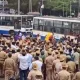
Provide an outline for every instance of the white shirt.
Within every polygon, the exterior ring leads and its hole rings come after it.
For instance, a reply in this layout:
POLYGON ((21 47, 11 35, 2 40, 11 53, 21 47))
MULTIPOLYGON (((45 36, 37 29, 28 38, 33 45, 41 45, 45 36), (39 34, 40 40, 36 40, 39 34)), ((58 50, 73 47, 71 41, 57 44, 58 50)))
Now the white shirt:
POLYGON ((33 56, 32 55, 28 53, 27 56, 28 54, 28 62, 29 68, 32 62, 33 56))
POLYGON ((19 67, 21 70, 25 70, 28 69, 28 55, 22 56, 24 55, 19 55, 18 58, 20 65, 19 63, 19 67))
POLYGON ((26 38, 23 34, 22 39, 23 40, 27 39, 26 38))
POLYGON ((16 49, 16 46, 15 45, 11 45, 12 50, 13 49, 16 49))
POLYGON ((74 52, 76 53, 73 53, 74 58, 74 62, 77 64, 79 64, 79 58, 80 56, 78 52, 74 52))
POLYGON ((32 63, 29 68, 31 71, 32 67, 32 64, 36 63, 38 67, 38 70, 41 71, 42 65, 43 63, 41 61, 37 60, 33 62, 32 63))

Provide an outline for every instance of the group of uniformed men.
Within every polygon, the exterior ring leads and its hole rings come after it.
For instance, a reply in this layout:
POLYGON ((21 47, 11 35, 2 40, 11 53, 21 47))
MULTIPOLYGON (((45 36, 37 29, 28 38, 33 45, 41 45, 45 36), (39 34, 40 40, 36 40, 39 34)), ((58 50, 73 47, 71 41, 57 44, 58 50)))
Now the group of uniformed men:
POLYGON ((61 40, 56 42, 56 40, 52 42, 48 41, 49 42, 43 41, 42 42, 39 35, 37 38, 35 38, 27 37, 23 39, 24 38, 18 39, 20 40, 15 40, 14 37, 6 37, 6 38, 1 36, 0 39, 0 76, 3 76, 4 74, 5 80, 16 80, 18 77, 21 80, 80 80, 80 71, 79 73, 80 65, 80 41, 77 40, 77 38, 73 39, 70 39, 70 37, 66 38, 67 37, 62 38, 61 40))

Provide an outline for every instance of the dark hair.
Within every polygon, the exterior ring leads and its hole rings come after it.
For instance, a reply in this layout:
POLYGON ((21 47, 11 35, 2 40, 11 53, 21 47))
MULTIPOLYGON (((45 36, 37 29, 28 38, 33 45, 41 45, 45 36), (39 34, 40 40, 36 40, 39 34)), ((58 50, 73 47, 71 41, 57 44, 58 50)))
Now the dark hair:
POLYGON ((20 45, 19 48, 22 49, 22 45, 20 45))
POLYGON ((5 45, 5 43, 6 42, 2 41, 2 45, 5 45))
POLYGON ((63 54, 62 50, 61 52, 60 50, 60 54, 63 54))
POLYGON ((8 57, 12 57, 12 54, 10 53, 9 52, 8 57))
POLYGON ((22 53, 23 57, 24 56, 27 55, 22 53))
POLYGON ((74 52, 77 52, 77 48, 76 49, 75 47, 74 52))
POLYGON ((22 53, 22 55, 25 56, 26 54, 26 52, 23 48, 22 53))
POLYGON ((41 54, 36 53, 36 56, 39 56, 41 54))
POLYGON ((7 45, 10 49, 11 48, 11 44, 9 43, 7 43, 7 45))
POLYGON ((23 48, 22 52, 24 53, 25 51, 23 48))
POLYGON ((12 42, 13 45, 15 45, 15 42, 12 42))
POLYGON ((19 42, 16 42, 17 47, 19 44, 19 42))
POLYGON ((39 60, 39 57, 37 56, 34 57, 35 60, 39 60))
POLYGON ((1 50, 5 51, 7 48, 7 46, 3 46, 3 49, 1 50))
POLYGON ((12 50, 12 53, 15 53, 15 50, 12 50))
POLYGON ((72 50, 73 49, 69 48, 69 52, 72 52, 72 50))
POLYGON ((22 50, 18 49, 17 48, 17 52, 20 52, 22 50))

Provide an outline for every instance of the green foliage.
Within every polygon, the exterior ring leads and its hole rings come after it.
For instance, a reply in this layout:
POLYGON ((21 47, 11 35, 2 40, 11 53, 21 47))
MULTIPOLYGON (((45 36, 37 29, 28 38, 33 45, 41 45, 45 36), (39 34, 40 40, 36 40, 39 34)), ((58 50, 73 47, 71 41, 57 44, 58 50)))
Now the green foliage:
MULTIPOLYGON (((45 1, 44 5, 46 5, 44 7, 49 9, 56 10, 63 10, 64 7, 64 11, 65 11, 69 12, 70 8, 70 2, 71 1, 71 3, 76 2, 78 0, 44 0, 45 1)), ((20 0, 21 2, 21 11, 25 12, 26 14, 29 10, 28 11, 29 7, 29 0, 20 0)), ((32 0, 33 10, 34 11, 39 11, 40 6, 39 3, 39 2, 43 0, 36 0, 32 0)), ((18 3, 17 5, 18 1, 19 0, 8 0, 9 4, 9 7, 12 8, 16 9, 17 11, 18 3)))
POLYGON ((46 0, 45 7, 45 8, 49 8, 55 10, 63 10, 64 7, 64 11, 69 11, 70 5, 70 1, 72 4, 74 0, 46 0))

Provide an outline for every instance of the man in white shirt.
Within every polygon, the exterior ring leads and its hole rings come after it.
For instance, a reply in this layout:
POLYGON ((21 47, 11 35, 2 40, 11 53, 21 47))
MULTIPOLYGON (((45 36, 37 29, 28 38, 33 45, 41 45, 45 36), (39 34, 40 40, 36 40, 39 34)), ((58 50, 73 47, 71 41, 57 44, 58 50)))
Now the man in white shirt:
POLYGON ((12 42, 11 47, 12 49, 16 49, 16 47, 15 42, 12 42))
POLYGON ((21 51, 21 55, 18 56, 19 63, 20 75, 20 80, 27 80, 28 66, 29 68, 28 63, 28 55, 27 55, 25 50, 24 49, 21 51))
POLYGON ((35 59, 35 61, 33 61, 29 68, 31 71, 32 67, 32 64, 36 63, 38 66, 38 70, 41 71, 42 69, 42 67, 43 63, 38 59, 40 58, 36 56, 35 59))
POLYGON ((76 64, 76 71, 78 71, 79 67, 79 60, 80 56, 78 52, 77 53, 77 48, 75 48, 74 51, 73 55, 74 59, 74 61, 76 64))

